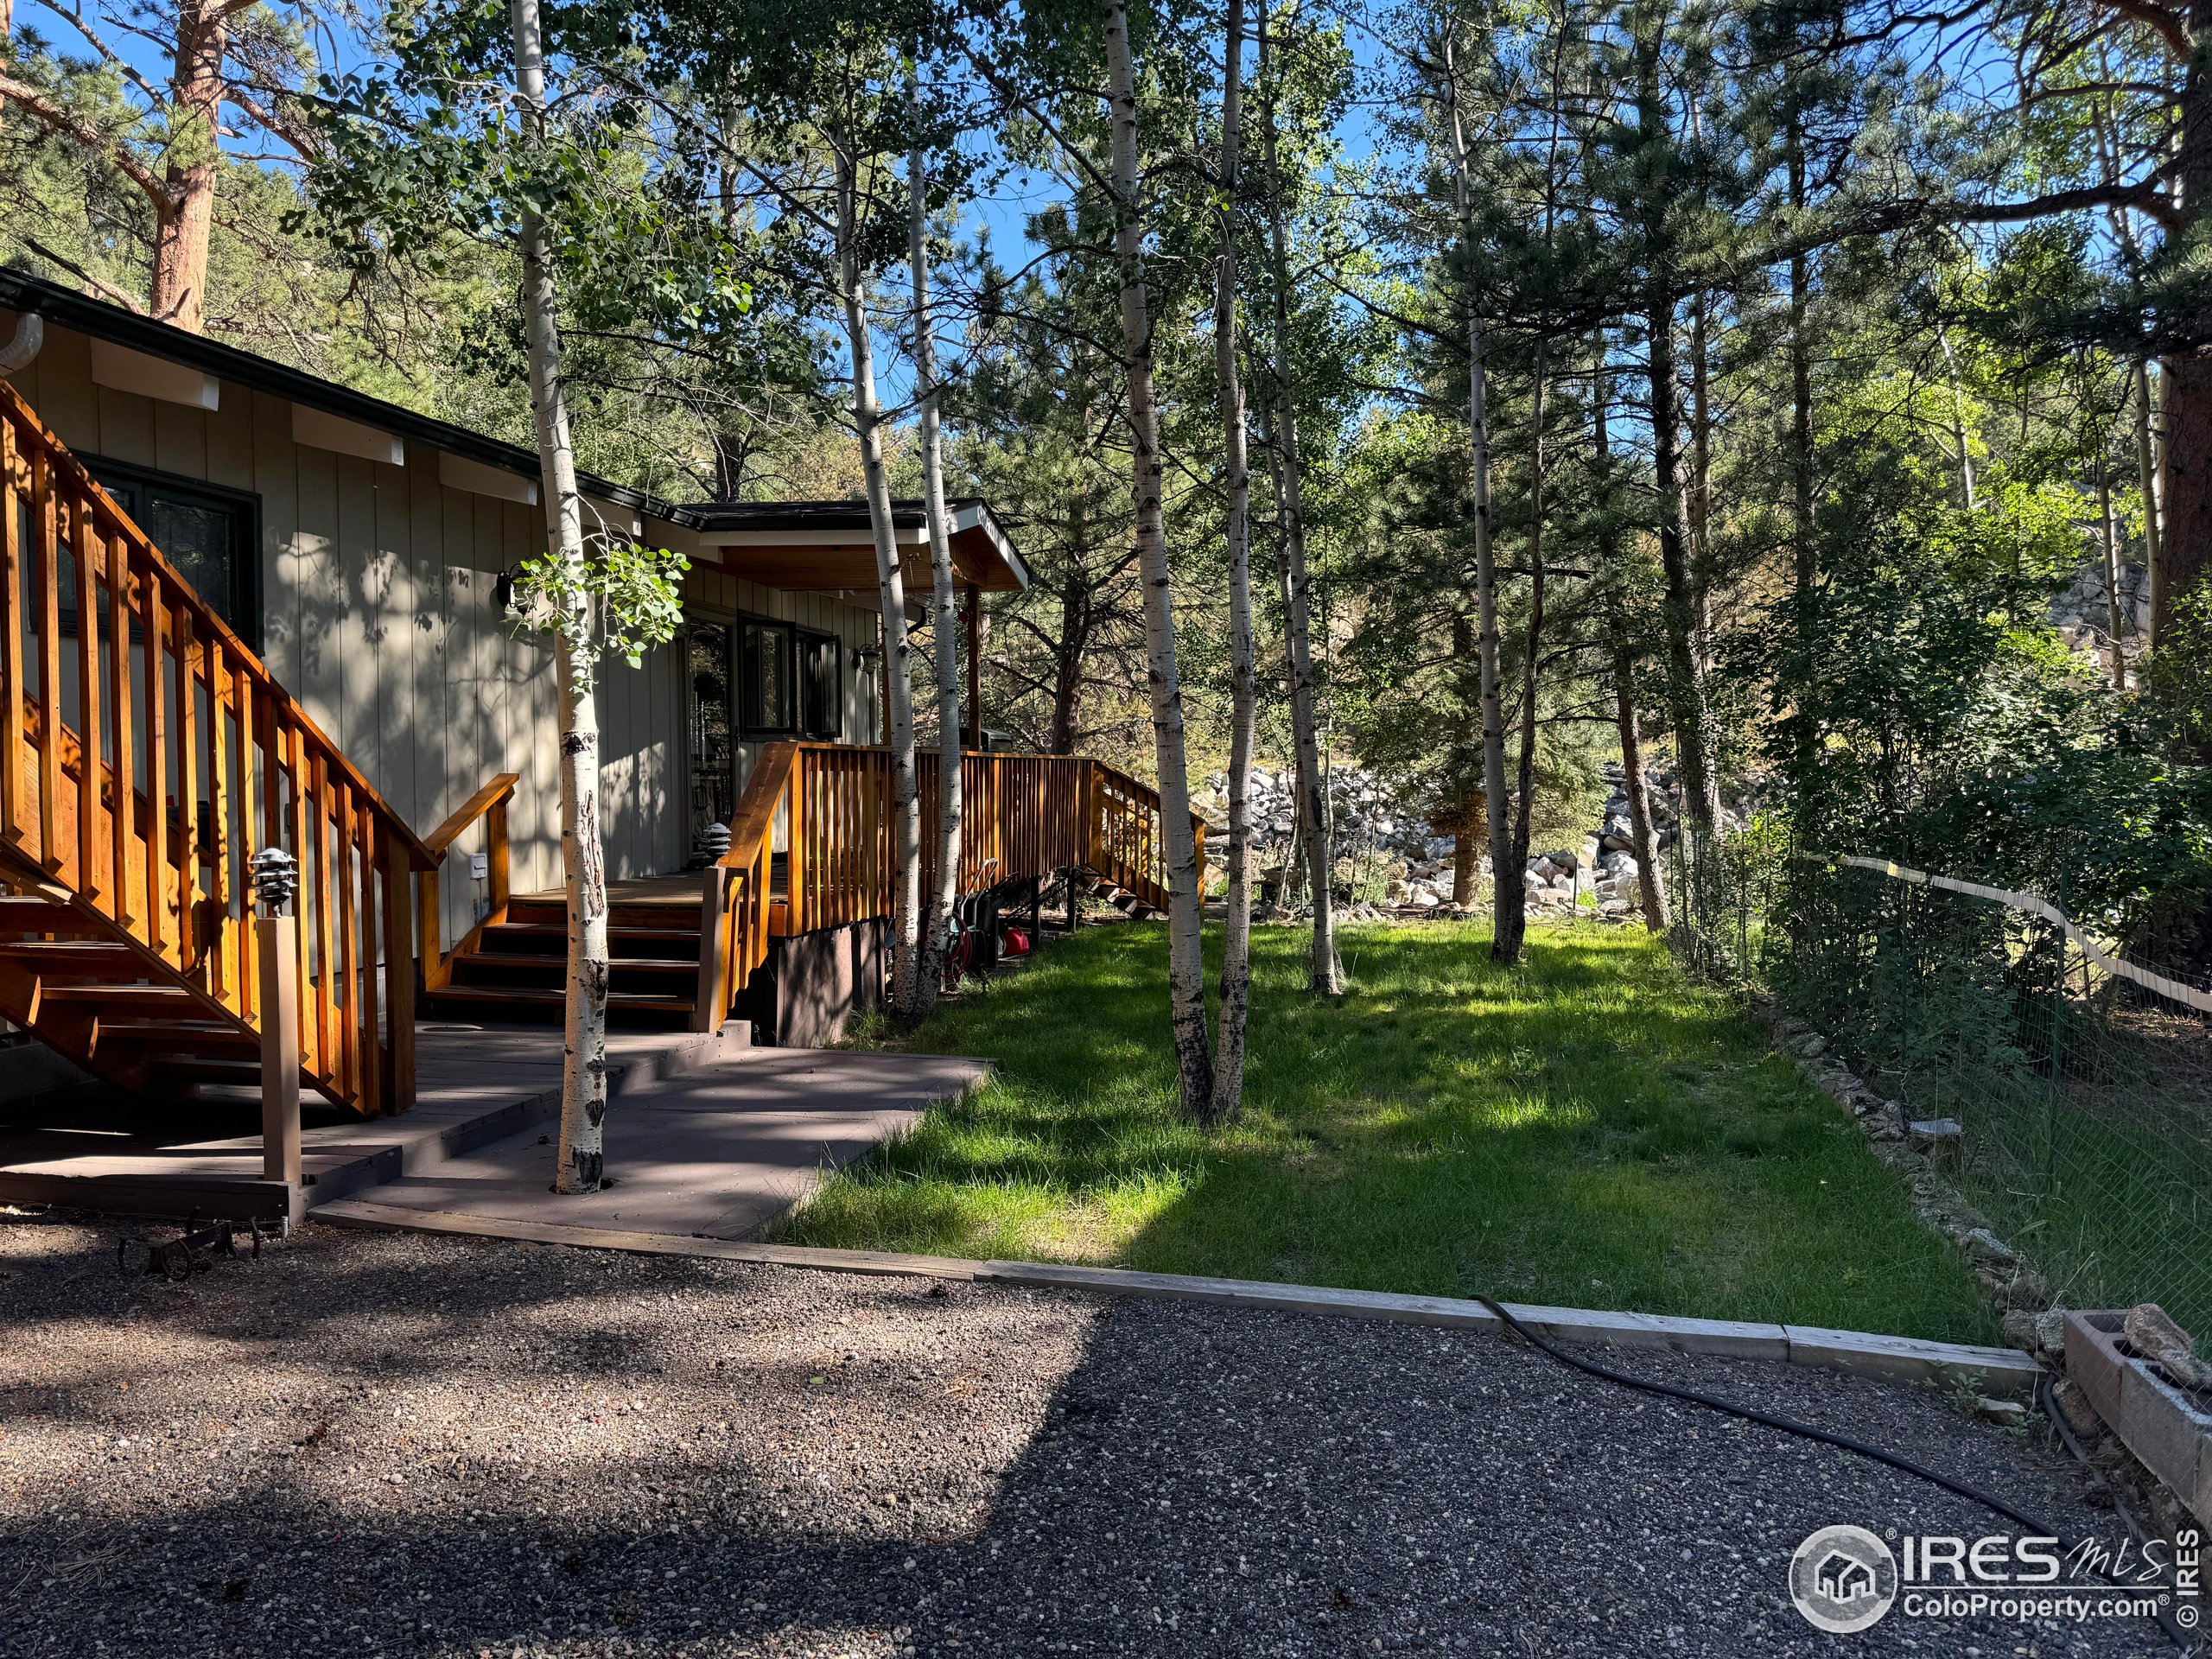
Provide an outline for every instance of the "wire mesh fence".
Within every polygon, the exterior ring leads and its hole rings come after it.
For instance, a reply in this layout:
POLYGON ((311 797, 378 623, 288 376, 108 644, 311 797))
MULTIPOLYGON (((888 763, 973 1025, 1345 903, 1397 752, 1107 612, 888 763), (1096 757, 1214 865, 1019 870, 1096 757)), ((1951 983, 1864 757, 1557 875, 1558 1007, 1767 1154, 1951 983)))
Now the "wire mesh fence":
POLYGON ((1915 1121, 1953 1120, 1961 1129, 1955 1181, 2004 1238, 2026 1254, 2066 1306, 2115 1306, 2157 1300, 2207 1345, 2212 1336, 2212 996, 2202 983, 2152 970, 2067 912, 2066 895, 2006 889, 1904 868, 1878 860, 1815 855, 1791 845, 1785 828, 1758 821, 1694 854, 1678 843, 1666 863, 1676 954, 1692 971, 1714 982, 1765 994, 1821 1031, 1859 1074, 1915 1121))

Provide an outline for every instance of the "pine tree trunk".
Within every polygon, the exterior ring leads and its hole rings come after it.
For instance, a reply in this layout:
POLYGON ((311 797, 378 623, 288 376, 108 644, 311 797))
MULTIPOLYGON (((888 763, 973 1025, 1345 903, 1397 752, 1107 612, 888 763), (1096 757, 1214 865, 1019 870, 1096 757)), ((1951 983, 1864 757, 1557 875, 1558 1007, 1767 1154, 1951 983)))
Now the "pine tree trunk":
POLYGON ((1634 658, 1624 638, 1617 638, 1613 665, 1618 730, 1623 757, 1624 784, 1630 807, 1631 855, 1637 862, 1640 910, 1649 931, 1663 933, 1668 926, 1667 900, 1659 876, 1657 841, 1653 828, 1641 749, 1641 735, 1634 697, 1634 658))
MULTIPOLYGON (((561 1119, 554 1190, 563 1194, 598 1191, 605 1180, 603 1128, 607 1105, 606 1013, 610 969, 604 857, 597 800, 598 731, 590 664, 574 661, 565 633, 557 637, 556 672, 560 688, 559 737, 562 837, 568 921, 568 955, 561 1119)), ((548 518, 549 555, 560 566, 578 570, 586 558, 563 376, 556 293, 545 230, 537 214, 525 212, 522 223, 523 296, 534 418, 548 518)), ((517 83, 526 120, 536 125, 545 104, 544 73, 537 0, 512 0, 517 83)), ((582 607, 581 583, 569 582, 562 588, 582 607)))
MULTIPOLYGON (((1274 299, 1274 454, 1281 532, 1280 554, 1294 729, 1298 813, 1312 887, 1313 929, 1308 983, 1319 995, 1342 995, 1344 977, 1335 935, 1333 885, 1333 828, 1322 766, 1312 639, 1311 582, 1304 531, 1302 456, 1291 370, 1287 208, 1278 155, 1276 110, 1270 92, 1262 135, 1268 175, 1274 299)), ((1262 84, 1268 84, 1268 16, 1263 6, 1255 17, 1262 84)))
POLYGON ((1088 643, 1090 609, 1088 592, 1076 570, 1070 569, 1061 592, 1061 626, 1054 645, 1054 673, 1051 721, 1047 737, 1047 752, 1059 756, 1074 753, 1076 722, 1082 683, 1082 666, 1088 643))
POLYGON ((1480 843, 1474 833, 1464 830, 1454 832, 1452 900, 1455 906, 1465 907, 1472 903, 1478 874, 1480 843))
MULTIPOLYGON (((1535 357, 1530 458, 1530 512, 1529 529, 1530 591, 1521 696, 1519 751, 1510 844, 1511 866, 1516 873, 1526 869, 1530 855, 1539 719, 1540 671, 1546 584, 1544 523, 1547 461, 1544 429, 1548 372, 1548 344, 1540 338, 1535 357)), ((1519 963, 1525 938, 1528 892, 1525 882, 1519 882, 1510 906, 1502 888, 1493 928, 1491 957, 1509 966, 1519 963)))
POLYGON ((960 713, 957 608, 944 487, 942 436, 928 276, 925 175, 922 152, 918 148, 909 154, 910 251, 914 300, 914 351, 921 416, 921 437, 926 512, 931 550, 933 638, 938 702, 939 738, 938 860, 923 955, 916 984, 916 1009, 925 1012, 937 1001, 958 887, 963 815, 960 713))
POLYGON ((1718 820, 1717 792, 1713 771, 1707 697, 1696 639, 1697 600, 1694 576, 1690 566, 1686 478, 1680 442, 1681 408, 1675 367, 1673 302, 1662 288, 1647 315, 1649 359, 1649 392, 1656 475, 1662 498, 1657 537, 1661 556, 1670 708, 1683 786, 1685 820, 1700 837, 1710 836, 1718 820))
MULTIPOLYGON (((1796 785, 1802 801, 1811 786, 1820 748, 1813 675, 1817 644, 1815 635, 1818 564, 1815 518, 1815 470, 1810 341, 1808 334, 1810 276, 1808 257, 1801 249, 1789 261, 1789 356, 1791 386, 1790 467, 1792 485, 1793 626, 1797 680, 1795 693, 1799 714, 1794 748, 1796 785)), ((1792 209, 1801 214, 1808 203, 1802 115, 1793 102, 1785 129, 1787 186, 1792 209)), ((1656 874, 1643 885, 1656 887, 1656 874)))
MULTIPOLYGON (((1677 378, 1675 308, 1679 296, 1670 251, 1675 194, 1664 175, 1654 179, 1645 168, 1637 205, 1648 252, 1643 301, 1649 346, 1648 374, 1656 485, 1660 499, 1657 534, 1662 575, 1669 707, 1684 793, 1684 827, 1701 847, 1715 828, 1719 815, 1706 690, 1697 647, 1698 592, 1692 561, 1688 481, 1681 446, 1682 404, 1677 378)), ((1644 141, 1670 143, 1669 111, 1660 75, 1661 36, 1656 29, 1644 28, 1637 37, 1637 118, 1644 141)))
MULTIPOLYGON (((1612 660, 1618 733, 1622 753, 1624 790, 1630 804, 1631 855, 1637 866, 1640 909, 1649 931, 1663 933, 1668 925, 1667 903, 1658 869, 1656 840, 1650 814, 1634 690, 1635 656, 1625 624, 1617 614, 1612 634, 1612 660)), ((1601 329, 1594 338, 1593 415, 1594 446, 1600 482, 1610 485, 1612 474, 1609 413, 1612 377, 1607 368, 1605 335, 1601 329)), ((1610 518, 1601 519, 1599 557, 1602 569, 1613 569, 1619 553, 1610 518)))
POLYGON ((1249 780, 1254 738, 1255 694, 1249 555, 1249 472, 1237 335, 1237 207, 1243 13, 1243 0, 1229 0, 1226 22, 1220 213, 1214 325, 1228 505, 1226 531, 1232 695, 1231 735, 1229 766, 1224 938, 1219 995, 1219 1030, 1214 1071, 1213 1112, 1218 1120, 1231 1120, 1240 1111, 1250 987, 1251 823, 1249 780))
MULTIPOLYGON (((1471 289, 1467 320, 1468 403, 1478 623, 1485 807, 1493 884, 1493 950, 1498 918, 1525 907, 1525 865, 1512 861, 1500 680, 1500 642, 1493 537, 1490 445, 1487 424, 1485 338, 1478 297, 1471 289)), ((1471 156, 1458 90, 1453 46, 1446 36, 1444 92, 1452 150, 1455 201, 1465 250, 1471 255, 1476 243, 1471 156)))
POLYGON ((863 272, 858 250, 861 209, 856 157, 849 147, 833 137, 837 181, 837 264, 851 370, 854 416, 876 555, 884 649, 885 696, 892 760, 894 818, 892 1007, 909 1017, 918 1009, 921 848, 909 643, 903 580, 881 442, 882 416, 877 399, 863 272))
POLYGON ((1162 835, 1169 893, 1169 990, 1182 1109, 1186 1116, 1203 1122, 1212 1115, 1212 1064, 1205 992, 1195 835, 1191 822, 1183 709, 1177 665, 1172 583, 1161 494, 1161 451, 1153 373, 1153 343, 1144 264, 1136 100, 1126 0, 1106 0, 1104 29, 1111 121, 1111 181, 1115 196, 1115 250, 1120 280, 1120 313, 1132 448, 1135 532, 1143 590, 1149 698, 1154 732, 1162 835))
POLYGON ((227 29, 225 13, 214 0, 186 0, 177 11, 169 126, 170 157, 164 170, 167 200, 157 200, 149 305, 149 315, 189 334, 204 332, 207 280, 219 155, 220 109, 224 99, 227 29))

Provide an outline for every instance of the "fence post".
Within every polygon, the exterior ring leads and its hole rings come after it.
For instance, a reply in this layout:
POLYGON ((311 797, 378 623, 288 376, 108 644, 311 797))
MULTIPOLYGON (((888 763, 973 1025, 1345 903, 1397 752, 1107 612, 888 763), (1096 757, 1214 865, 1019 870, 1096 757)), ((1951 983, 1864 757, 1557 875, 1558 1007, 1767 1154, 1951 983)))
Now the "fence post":
POLYGON ((709 1034, 718 1030, 728 1007, 729 991, 724 982, 724 968, 728 956, 728 884, 732 872, 717 863, 703 871, 698 974, 692 1031, 709 1034))
MULTIPOLYGON (((2066 957, 2069 939, 2063 923, 2058 930, 2056 945, 2058 955, 2052 993, 2052 1014, 2049 1085, 2046 1102, 2045 1197, 2054 1197, 2056 1193, 2059 1134, 2061 1124, 2059 1096, 2063 1085, 2065 1018, 2066 1014, 2066 957)), ((2056 907, 2062 918, 2069 918, 2068 881, 2069 862, 2062 861, 2058 874, 2056 907)))

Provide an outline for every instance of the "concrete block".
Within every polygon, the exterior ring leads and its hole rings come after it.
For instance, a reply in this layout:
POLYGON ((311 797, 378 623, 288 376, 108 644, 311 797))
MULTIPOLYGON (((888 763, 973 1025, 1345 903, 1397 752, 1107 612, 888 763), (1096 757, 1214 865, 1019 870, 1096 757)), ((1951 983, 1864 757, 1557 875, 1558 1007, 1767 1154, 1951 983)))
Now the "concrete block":
POLYGON ((2069 1377, 2077 1385, 2105 1425, 2116 1430, 2120 1421, 2126 1363, 2119 1348, 2124 1316, 2118 1313, 2076 1311, 2067 1313, 2064 1342, 2064 1368, 2069 1377))
POLYGON ((2076 1312, 2067 1316, 2066 1370, 2104 1421, 2146 1468, 2173 1490, 2200 1521, 2212 1527, 2212 1406, 2174 1386, 2126 1350, 2122 1311, 2076 1312))
POLYGON ((2212 1414, 2194 1406, 2186 1395, 2137 1361, 2132 1364, 2122 1395, 2119 1434, 2136 1457, 2211 1526, 2212 1517, 2202 1485, 2208 1451, 2212 1451, 2212 1414))
POLYGON ((1948 1383, 1961 1380, 1988 1395, 2002 1398, 2031 1398, 2044 1372, 2034 1360, 2012 1349, 1924 1341, 1915 1338, 1787 1325, 1792 1363, 1818 1366, 1847 1374, 1898 1382, 1948 1383))

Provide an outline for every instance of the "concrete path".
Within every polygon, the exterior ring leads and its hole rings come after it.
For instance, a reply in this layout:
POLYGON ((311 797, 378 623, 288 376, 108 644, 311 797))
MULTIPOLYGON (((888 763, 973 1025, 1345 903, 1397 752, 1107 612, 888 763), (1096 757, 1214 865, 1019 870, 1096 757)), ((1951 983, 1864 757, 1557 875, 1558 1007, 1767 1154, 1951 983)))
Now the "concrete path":
POLYGON ((425 1230, 442 1230, 442 1217, 519 1224, 554 1223, 638 1233, 735 1239, 755 1234, 812 1192, 825 1173, 852 1161, 887 1137, 909 1128, 929 1103, 963 1094, 988 1074, 986 1061, 926 1055, 757 1049, 626 1091, 611 1108, 607 1122, 607 1164, 615 1185, 596 1194, 560 1198, 550 1192, 553 1127, 534 1128, 358 1194, 389 1222, 402 1210, 420 1214, 425 1230))

